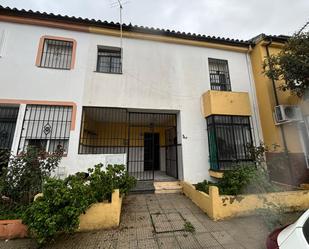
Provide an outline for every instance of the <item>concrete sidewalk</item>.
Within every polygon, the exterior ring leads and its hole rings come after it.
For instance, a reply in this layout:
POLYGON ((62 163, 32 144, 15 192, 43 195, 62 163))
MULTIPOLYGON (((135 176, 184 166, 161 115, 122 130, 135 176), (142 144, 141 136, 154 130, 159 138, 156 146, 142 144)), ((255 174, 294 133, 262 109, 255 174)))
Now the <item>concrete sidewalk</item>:
MULTIPOLYGON (((77 233, 73 235, 67 235, 59 237, 56 242, 45 247, 45 248, 62 249, 96 249, 100 248, 104 249, 111 248, 145 248, 149 249, 156 248, 166 248, 170 249, 175 248, 187 249, 196 248, 219 249, 265 249, 265 242, 268 231, 263 221, 255 217, 243 218, 238 218, 219 222, 215 222, 209 219, 198 207, 182 194, 147 194, 145 195, 129 195, 124 199, 121 223, 119 229, 107 231, 99 231, 88 233, 77 233), (196 230, 192 233, 184 230, 184 226, 185 222, 190 222, 196 230)), ((6 242, 0 241, 0 249, 17 249, 36 248, 36 244, 31 240, 14 240, 6 242)))

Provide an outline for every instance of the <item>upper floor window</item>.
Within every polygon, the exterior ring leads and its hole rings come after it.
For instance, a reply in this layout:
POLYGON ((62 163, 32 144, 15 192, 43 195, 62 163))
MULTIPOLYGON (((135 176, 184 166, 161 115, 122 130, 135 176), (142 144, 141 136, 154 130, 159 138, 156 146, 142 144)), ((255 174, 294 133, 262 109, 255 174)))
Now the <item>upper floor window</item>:
POLYGON ((72 69, 74 65, 75 56, 76 42, 72 39, 53 37, 48 37, 46 36, 41 38, 36 62, 37 66, 46 68, 61 69, 72 69))
POLYGON ((121 54, 121 50, 120 48, 110 47, 98 47, 97 63, 97 67, 96 71, 98 72, 109 73, 121 74, 122 72, 121 54))
POLYGON ((231 91, 231 85, 230 81, 228 65, 228 61, 224 60, 209 58, 208 60, 209 64, 210 82, 211 86, 211 90, 224 91, 231 91))

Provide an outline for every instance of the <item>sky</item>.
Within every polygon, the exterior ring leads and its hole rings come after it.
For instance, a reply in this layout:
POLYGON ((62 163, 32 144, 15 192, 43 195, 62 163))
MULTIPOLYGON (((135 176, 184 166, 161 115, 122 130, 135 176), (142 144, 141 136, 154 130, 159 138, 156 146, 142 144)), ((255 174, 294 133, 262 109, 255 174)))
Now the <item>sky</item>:
MULTIPOLYGON (((261 33, 276 35, 290 35, 301 28, 309 19, 309 0, 122 0, 123 4, 123 22, 138 25, 209 35, 223 37, 242 39, 247 40, 261 33)), ((119 8, 115 7, 117 0, 0 0, 0 5, 5 6, 28 9, 57 14, 119 22, 119 8)))

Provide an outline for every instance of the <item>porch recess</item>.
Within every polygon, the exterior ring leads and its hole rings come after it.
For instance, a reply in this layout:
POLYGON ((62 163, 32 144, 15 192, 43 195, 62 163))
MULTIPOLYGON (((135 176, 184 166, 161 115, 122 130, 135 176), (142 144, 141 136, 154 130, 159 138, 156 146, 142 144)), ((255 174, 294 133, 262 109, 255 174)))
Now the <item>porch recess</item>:
POLYGON ((128 172, 139 180, 153 180, 158 175, 169 176, 173 178, 178 178, 177 145, 177 118, 175 113, 161 113, 137 111, 132 111, 122 108, 94 107, 83 107, 82 119, 79 148, 79 154, 126 154, 127 158, 127 168, 128 172))

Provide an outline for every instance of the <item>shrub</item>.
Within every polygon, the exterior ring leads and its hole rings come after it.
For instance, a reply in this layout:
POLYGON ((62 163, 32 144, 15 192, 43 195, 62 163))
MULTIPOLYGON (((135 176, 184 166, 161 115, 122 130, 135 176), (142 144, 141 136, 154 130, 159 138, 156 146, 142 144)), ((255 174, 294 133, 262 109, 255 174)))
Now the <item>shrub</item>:
POLYGON ((204 182, 200 182, 195 185, 196 190, 204 192, 208 194, 209 194, 209 188, 211 185, 216 186, 216 184, 206 180, 202 181, 204 182))
MULTIPOLYGON (((1 177, 3 172, 4 172, 8 165, 10 156, 10 151, 7 149, 0 149, 0 177, 1 177)), ((0 190, 1 192, 1 188, 0 190)))
POLYGON ((219 188, 220 194, 227 195, 235 195, 244 194, 251 193, 249 194, 256 193, 275 192, 281 190, 273 184, 269 180, 267 171, 262 167, 258 167, 252 163, 251 164, 235 165, 232 170, 224 171, 223 178, 219 179, 217 183, 208 182, 207 180, 196 184, 196 189, 204 192, 208 194, 210 185, 214 185, 219 188))
POLYGON ((241 194, 245 187, 249 185, 250 183, 254 178, 256 174, 257 169, 256 169, 255 165, 237 165, 231 170, 225 171, 222 178, 218 181, 218 185, 220 190, 220 194, 235 195, 241 194))
POLYGON ((44 243, 52 239, 59 233, 69 233, 75 231, 78 227, 80 214, 84 213, 89 206, 93 203, 105 200, 110 200, 113 189, 119 189, 122 194, 126 193, 134 186, 136 182, 135 178, 129 176, 123 165, 110 165, 103 171, 103 164, 98 164, 92 169, 88 169, 88 173, 79 173, 69 176, 63 180, 49 178, 43 186, 43 196, 39 198, 29 206, 23 216, 23 222, 27 224, 32 234, 34 234, 40 244, 44 243))
POLYGON ((136 183, 136 179, 130 176, 126 170, 124 165, 108 165, 105 171, 102 170, 103 164, 98 164, 92 169, 88 169, 89 177, 88 177, 90 184, 91 189, 95 195, 97 201, 107 200, 111 200, 111 194, 114 189, 119 189, 121 194, 127 194, 130 189, 134 187, 136 183))
POLYGON ((24 205, 28 204, 32 201, 34 196, 38 193, 42 191, 42 186, 44 179, 50 176, 51 174, 58 166, 62 156, 62 152, 58 151, 52 154, 42 152, 37 149, 33 147, 28 147, 26 152, 24 152, 16 156, 11 156, 9 160, 8 166, 3 168, 2 174, 0 182, 0 195, 3 196, 9 197, 12 203, 16 205, 24 205))
POLYGON ((41 244, 53 238, 58 233, 62 232, 69 233, 74 231, 78 228, 79 220, 79 215, 85 211, 94 200, 89 186, 84 184, 84 181, 77 177, 71 177, 71 179, 65 182, 64 180, 50 178, 44 185, 43 192, 43 197, 40 197, 32 203, 23 215, 23 222, 28 225, 29 229, 36 238, 39 244, 41 244))

